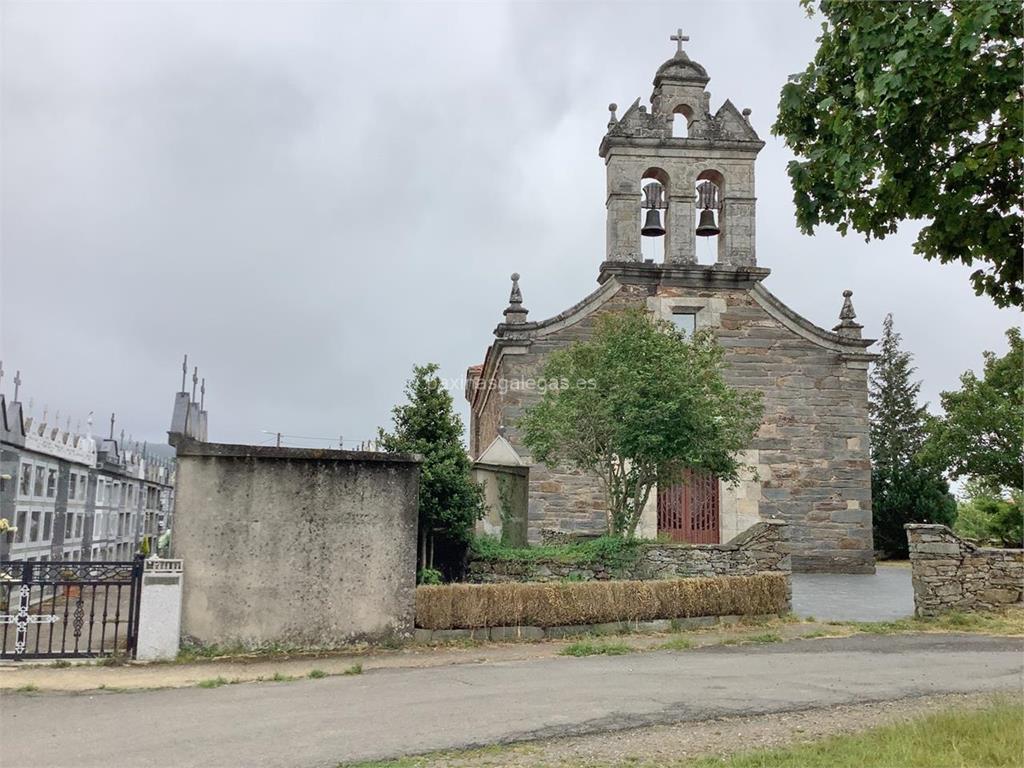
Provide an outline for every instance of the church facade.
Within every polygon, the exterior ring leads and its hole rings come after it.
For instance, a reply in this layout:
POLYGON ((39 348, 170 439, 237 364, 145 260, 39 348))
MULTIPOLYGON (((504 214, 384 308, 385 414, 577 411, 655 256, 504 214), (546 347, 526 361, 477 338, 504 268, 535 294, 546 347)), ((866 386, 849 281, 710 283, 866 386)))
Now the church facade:
POLYGON ((599 152, 607 168, 607 244, 595 291, 558 315, 541 321, 529 321, 515 274, 510 303, 481 364, 468 368, 466 394, 470 404, 470 452, 482 474, 507 472, 523 479, 526 540, 540 542, 549 532, 598 533, 606 527, 603 493, 597 477, 567 469, 553 469, 533 462, 516 426, 526 408, 542 394, 528 383, 539 378, 551 351, 590 337, 601 314, 638 306, 688 332, 711 327, 726 353, 726 379, 734 386, 762 391, 765 409, 763 423, 742 459, 755 469, 734 486, 695 475, 679 487, 658 489, 645 509, 639 534, 702 543, 724 543, 762 519, 787 520, 794 571, 871 572, 874 567, 872 534, 867 376, 872 340, 861 338, 849 291, 844 292, 838 324, 828 331, 797 315, 763 285, 771 270, 758 266, 755 245, 755 160, 763 144, 743 113, 728 100, 712 113, 707 71, 683 52, 681 31, 676 54, 657 70, 649 108, 637 100, 618 117, 615 104, 599 152), (642 258, 641 242, 647 237, 664 251, 660 260, 642 258), (698 243, 715 254, 713 264, 697 263, 698 243))

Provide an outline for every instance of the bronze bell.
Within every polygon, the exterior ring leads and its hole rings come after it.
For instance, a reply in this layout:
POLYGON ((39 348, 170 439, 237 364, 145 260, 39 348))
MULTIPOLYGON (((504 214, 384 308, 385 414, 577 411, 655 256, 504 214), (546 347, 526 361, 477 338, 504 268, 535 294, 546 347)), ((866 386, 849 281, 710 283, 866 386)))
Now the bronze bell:
POLYGON ((720 235, 720 228, 715 224, 714 212, 710 209, 705 209, 700 212, 699 221, 696 230, 696 235, 702 237, 710 237, 720 235))
POLYGON ((649 209, 646 214, 645 222, 641 230, 641 235, 647 237, 657 237, 665 235, 666 231, 662 224, 659 210, 655 209, 649 209))

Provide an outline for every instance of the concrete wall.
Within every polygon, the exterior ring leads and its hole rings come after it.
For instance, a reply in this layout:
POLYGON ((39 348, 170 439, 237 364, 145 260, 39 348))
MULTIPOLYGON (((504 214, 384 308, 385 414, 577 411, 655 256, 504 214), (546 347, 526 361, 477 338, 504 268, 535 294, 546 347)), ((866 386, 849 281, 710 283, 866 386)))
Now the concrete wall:
POLYGON ((1006 549, 979 547, 960 538, 944 525, 930 524, 907 524, 906 529, 908 538, 916 614, 920 616, 932 616, 948 611, 990 610, 1021 603, 1024 598, 1024 549, 1006 549))
POLYGON ((555 560, 525 561, 474 560, 469 563, 467 580, 476 583, 584 581, 617 579, 640 580, 686 577, 745 576, 772 571, 791 573, 791 563, 788 542, 789 525, 782 521, 764 521, 756 524, 726 544, 708 545, 678 545, 662 543, 639 544, 632 562, 615 564, 601 563, 576 564, 555 560))
POLYGON ((420 458, 412 455, 242 446, 187 441, 178 445, 177 509, 172 555, 185 561, 182 630, 186 637, 203 644, 240 642, 250 645, 273 643, 330 646, 356 640, 408 635, 413 627, 420 458))
POLYGON ((483 486, 484 492, 485 516, 476 523, 475 530, 478 535, 494 536, 507 546, 519 547, 527 545, 528 468, 478 463, 473 464, 472 479, 483 486))

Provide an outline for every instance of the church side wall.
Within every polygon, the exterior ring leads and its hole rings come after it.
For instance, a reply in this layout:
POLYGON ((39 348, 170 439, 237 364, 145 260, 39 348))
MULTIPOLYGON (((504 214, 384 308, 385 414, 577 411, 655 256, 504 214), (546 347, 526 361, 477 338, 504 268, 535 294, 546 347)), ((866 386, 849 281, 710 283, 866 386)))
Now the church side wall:
POLYGON ((761 488, 760 517, 778 517, 790 523, 794 571, 867 572, 874 571, 870 485, 869 433, 867 399, 867 362, 847 359, 839 352, 822 347, 788 328, 770 315, 746 292, 728 295, 726 311, 719 318, 718 338, 727 351, 727 379, 735 386, 759 388, 764 394, 765 416, 753 446, 757 451, 761 488))

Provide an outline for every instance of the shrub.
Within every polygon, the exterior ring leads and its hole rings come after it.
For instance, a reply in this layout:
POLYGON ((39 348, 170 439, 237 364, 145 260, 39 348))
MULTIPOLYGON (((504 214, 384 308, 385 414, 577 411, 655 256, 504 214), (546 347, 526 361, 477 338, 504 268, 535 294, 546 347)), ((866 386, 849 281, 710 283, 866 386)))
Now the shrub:
POLYGON ((435 585, 439 585, 443 583, 443 575, 439 570, 432 568, 422 568, 417 575, 417 584, 435 585))
POLYGON ((671 580, 537 583, 457 584, 418 587, 416 595, 416 626, 427 629, 479 628, 499 626, 566 626, 624 621, 639 621, 700 616, 778 614, 788 611, 789 582, 786 574, 764 573, 751 576, 731 576, 671 580))

